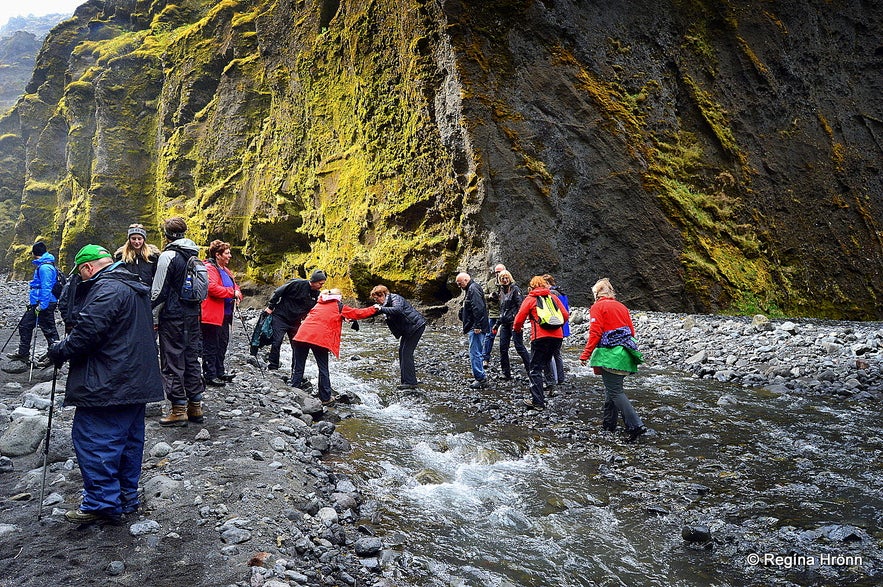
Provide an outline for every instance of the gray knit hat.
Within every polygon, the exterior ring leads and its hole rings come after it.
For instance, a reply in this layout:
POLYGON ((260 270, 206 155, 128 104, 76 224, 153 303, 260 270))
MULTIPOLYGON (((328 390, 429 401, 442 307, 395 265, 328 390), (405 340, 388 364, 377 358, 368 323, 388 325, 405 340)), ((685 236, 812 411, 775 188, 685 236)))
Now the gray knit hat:
POLYGON ((310 278, 310 282, 313 283, 327 280, 327 277, 324 271, 318 269, 313 271, 310 278))

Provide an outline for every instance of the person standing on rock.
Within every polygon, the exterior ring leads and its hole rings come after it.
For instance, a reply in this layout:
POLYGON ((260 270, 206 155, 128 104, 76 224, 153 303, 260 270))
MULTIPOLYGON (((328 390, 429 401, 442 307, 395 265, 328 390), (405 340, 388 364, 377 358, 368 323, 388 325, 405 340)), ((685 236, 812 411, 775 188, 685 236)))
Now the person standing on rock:
POLYGON ((163 222, 163 231, 168 244, 160 255, 151 289, 152 306, 157 313, 160 363, 166 397, 171 403, 170 413, 158 421, 163 426, 185 426, 191 421, 197 423, 204 421, 202 401, 205 389, 199 359, 202 352, 201 315, 201 304, 181 299, 180 290, 186 274, 188 260, 199 253, 199 246, 193 241, 185 237, 187 226, 183 218, 173 217, 163 222))
POLYGON ((564 321, 568 320, 570 314, 556 296, 552 295, 549 289, 549 285, 542 276, 534 276, 529 283, 528 295, 524 300, 514 320, 513 328, 514 332, 522 332, 524 324, 529 318, 531 329, 531 347, 529 367, 530 388, 531 398, 524 400, 525 405, 537 410, 545 409, 544 386, 544 372, 555 353, 561 349, 563 338, 560 326, 553 328, 547 328, 542 326, 537 309, 538 298, 543 297, 546 301, 550 300, 561 313, 564 321))
POLYGON ((496 334, 496 326, 500 317, 500 293, 501 285, 499 275, 507 269, 501 262, 494 267, 493 274, 488 282, 487 289, 485 296, 489 322, 488 327, 489 331, 485 338, 483 349, 483 366, 486 370, 489 366, 496 334))
MULTIPOLYGON (((280 369, 280 352, 283 339, 287 337, 294 351, 294 338, 302 322, 310 310, 315 306, 321 291, 327 279, 325 272, 318 269, 313 271, 309 280, 296 278, 281 286, 275 290, 270 299, 264 312, 272 317, 271 323, 273 336, 268 358, 268 369, 273 370, 280 369)), ((294 358, 292 358, 292 368, 294 365, 294 358)))
POLYGON ((468 335, 470 363, 474 381, 469 387, 473 389, 483 389, 487 387, 487 377, 483 366, 484 346, 484 341, 489 329, 489 321, 483 288, 467 273, 461 272, 455 278, 456 283, 464 292, 463 302, 459 312, 459 316, 463 324, 463 333, 468 335))
POLYGON ((416 374, 414 355, 416 347, 424 332, 427 323, 425 318, 401 295, 393 293, 384 285, 376 285, 369 294, 375 301, 374 309, 379 313, 385 315, 387 325, 391 332, 399 341, 399 347, 398 354, 401 382, 397 387, 401 390, 411 390, 416 388, 419 384, 416 374))
POLYGON ((129 226, 127 230, 127 242, 115 252, 114 259, 123 261, 126 269, 139 276, 141 281, 151 286, 156 272, 157 262, 160 252, 156 246, 146 243, 147 232, 143 225, 135 223, 129 226))
POLYGON ((31 360, 30 356, 32 339, 37 326, 39 326, 49 346, 58 340, 59 336, 55 323, 55 312, 58 300, 53 293, 53 288, 57 282, 58 270, 55 265, 55 257, 47 251, 46 245, 39 240, 32 247, 31 251, 33 258, 32 262, 35 267, 29 290, 29 302, 19 324, 19 346, 16 352, 7 355, 8 359, 26 362, 31 360))
POLYGON ((629 442, 633 442, 648 431, 623 391, 623 383, 626 375, 637 372, 638 365, 643 362, 643 358, 637 347, 634 327, 628 308, 615 299, 616 294, 608 278, 602 278, 591 288, 595 301, 590 310, 590 326, 587 343, 579 358, 585 366, 587 360, 595 373, 601 375, 606 391, 606 395, 603 413, 603 426, 606 431, 615 431, 619 414, 621 413, 626 426, 629 442))
POLYGON ((145 403, 163 400, 162 382, 157 361, 149 288, 119 262, 114 262, 109 251, 97 244, 83 246, 75 257, 76 269, 82 281, 77 289, 82 298, 72 330, 61 340, 49 348, 48 357, 57 366, 70 361, 63 404, 76 407, 72 428, 72 440, 83 481, 82 502, 79 508, 65 513, 65 520, 74 523, 89 523, 99 521, 118 522, 121 515, 135 512, 140 506, 138 493, 145 433, 145 403))
POLYGON ((523 342, 523 332, 513 332, 513 324, 524 298, 520 289, 513 279, 510 271, 504 270, 498 276, 500 284, 500 316, 494 330, 499 334, 500 341, 499 345, 501 370, 503 380, 511 380, 512 376, 509 355, 509 348, 510 342, 514 343, 515 350, 522 360, 525 368, 529 374, 530 355, 523 342))
POLYGON ((208 258, 205 264, 208 272, 208 295, 202 304, 202 320, 201 329, 203 341, 203 378, 207 386, 222 387, 234 377, 226 373, 224 363, 232 326, 234 305, 242 300, 242 294, 228 267, 232 254, 230 243, 215 239, 209 244, 208 258))
POLYGON ((371 317, 376 314, 376 309, 372 307, 358 309, 343 304, 341 289, 323 290, 318 299, 317 304, 311 309, 301 323, 295 335, 293 348, 294 360, 290 382, 292 386, 305 390, 310 387, 304 377, 307 356, 311 350, 319 371, 318 386, 319 397, 324 406, 334 404, 333 390, 330 383, 329 360, 329 351, 339 358, 342 324, 344 319, 353 320, 371 317))

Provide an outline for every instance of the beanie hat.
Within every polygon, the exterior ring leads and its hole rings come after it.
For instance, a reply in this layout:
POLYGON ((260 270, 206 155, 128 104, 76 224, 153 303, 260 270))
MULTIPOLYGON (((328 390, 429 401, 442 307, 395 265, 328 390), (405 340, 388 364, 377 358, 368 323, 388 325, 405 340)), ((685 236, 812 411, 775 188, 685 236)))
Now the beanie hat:
POLYGON ((103 258, 112 258, 111 253, 101 246, 93 244, 88 244, 81 248, 75 257, 75 264, 78 268, 82 264, 94 261, 103 258))
POLYGON ((143 227, 137 226, 130 226, 127 231, 127 238, 134 234, 141 235, 145 240, 147 236, 146 230, 143 227))
POLYGON ((47 246, 41 241, 37 241, 32 247, 32 254, 36 256, 41 256, 47 252, 47 246))
POLYGON ((327 280, 327 277, 324 271, 317 269, 312 272, 309 282, 313 283, 327 280))

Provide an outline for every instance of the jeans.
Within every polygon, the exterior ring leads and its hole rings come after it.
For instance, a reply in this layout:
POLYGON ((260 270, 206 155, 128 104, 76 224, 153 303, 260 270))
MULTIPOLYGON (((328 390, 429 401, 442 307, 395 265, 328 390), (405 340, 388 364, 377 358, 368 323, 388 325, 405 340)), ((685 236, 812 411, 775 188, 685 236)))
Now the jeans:
POLYGON ((202 371, 205 380, 211 380, 225 374, 224 360, 229 343, 232 321, 232 315, 225 315, 221 326, 202 323, 201 328, 203 343, 203 356, 202 371))
POLYGON ((486 335, 480 332, 478 333, 471 329, 468 334, 469 340, 469 350, 470 362, 473 375, 476 381, 485 381, 486 375, 483 366, 483 353, 484 343, 486 335))
POLYGON ((402 335, 399 341, 399 350, 398 355, 399 361, 401 384, 415 385, 418 384, 415 365, 414 356, 415 349, 425 330, 425 325, 414 332, 410 334, 402 335))
POLYGON ((50 303, 46 309, 39 312, 38 316, 35 311, 35 306, 29 304, 25 313, 22 317, 19 327, 19 345, 18 354, 25 356, 29 356, 32 339, 35 329, 38 324, 46 339, 49 346, 60 339, 55 324, 55 315, 56 303, 50 303))
POLYGON ((521 358, 526 370, 529 373, 530 355, 524 344, 522 332, 514 332, 511 324, 498 324, 501 369, 504 377, 511 377, 511 371, 509 355, 509 349, 510 341, 513 343, 516 351, 521 358))
POLYGON ((485 341, 483 345, 483 359, 485 362, 489 362, 491 355, 495 338, 494 329, 499 322, 499 318, 489 318, 489 333, 485 335, 485 341))
POLYGON ((538 406, 545 406, 543 389, 544 379, 544 371, 548 366, 555 352, 560 350, 563 341, 561 338, 547 337, 534 339, 531 343, 531 349, 529 367, 530 389, 533 403, 538 406))
POLYGON ((329 350, 323 347, 306 343, 293 342, 293 360, 294 364, 290 381, 292 386, 299 386, 303 380, 306 362, 310 350, 312 350, 318 369, 318 386, 319 396, 322 401, 327 401, 331 399, 332 389, 330 382, 329 361, 329 350))
POLYGON ((627 430, 632 430, 643 426, 642 420, 640 419, 629 400, 623 392, 623 384, 625 376, 620 374, 614 373, 602 368, 601 376, 606 389, 605 414, 605 423, 607 423, 606 419, 612 412, 614 420, 613 425, 616 417, 615 410, 621 413, 627 430), (614 407, 608 408, 608 402, 614 407))
POLYGON ((93 408, 77 407, 74 416, 71 434, 77 460, 83 479, 82 511, 114 515, 134 511, 139 506, 138 491, 145 435, 145 404, 130 405, 93 408))

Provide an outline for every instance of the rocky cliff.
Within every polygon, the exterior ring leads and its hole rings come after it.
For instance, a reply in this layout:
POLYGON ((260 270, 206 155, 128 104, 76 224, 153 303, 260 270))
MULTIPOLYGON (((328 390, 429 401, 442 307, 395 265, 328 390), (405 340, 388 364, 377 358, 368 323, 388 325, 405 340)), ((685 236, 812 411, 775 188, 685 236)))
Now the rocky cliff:
POLYGON ((377 281, 425 302, 442 303, 455 295, 450 273, 465 268, 483 277, 489 266, 502 260, 522 282, 535 273, 552 272, 577 303, 585 303, 593 280, 608 275, 632 307, 676 311, 767 311, 837 318, 883 318, 883 184, 881 180, 883 11, 875 2, 674 0, 609 3, 574 0, 366 0, 358 4, 327 0, 152 0, 90 0, 47 37, 25 97, 0 122, 0 206, 14 230, 3 230, 0 245, 20 276, 27 270, 29 245, 39 236, 61 250, 66 267, 77 248, 90 240, 118 246, 133 220, 155 227, 162 218, 179 213, 189 219, 195 241, 230 240, 250 277, 273 283, 320 265, 333 283, 361 296, 377 281))

